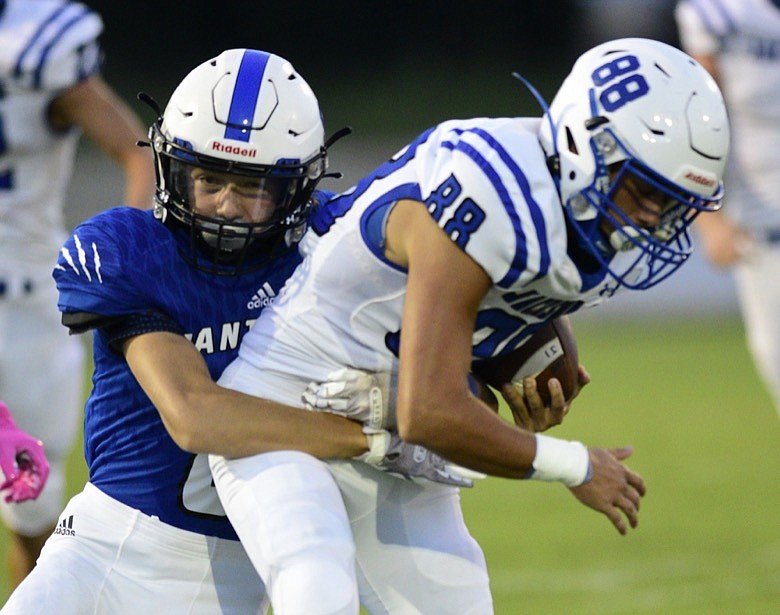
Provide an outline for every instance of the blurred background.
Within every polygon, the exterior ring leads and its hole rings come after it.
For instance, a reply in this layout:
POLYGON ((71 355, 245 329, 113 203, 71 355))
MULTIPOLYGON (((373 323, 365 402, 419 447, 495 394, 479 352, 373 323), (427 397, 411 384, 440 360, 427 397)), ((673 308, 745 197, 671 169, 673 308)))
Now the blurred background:
MULTIPOLYGON (((334 190, 345 189, 428 126, 453 117, 541 115, 541 109, 532 96, 511 74, 515 70, 529 79, 549 102, 577 55, 596 43, 623 36, 644 36, 677 44, 672 0, 500 0, 438 2, 431 0, 332 0, 327 2, 207 1, 180 2, 86 0, 104 19, 105 76, 149 123, 154 119, 152 112, 134 98, 139 91, 146 91, 163 107, 175 86, 191 68, 229 47, 256 47, 287 57, 318 94, 329 133, 349 124, 355 132, 332 148, 331 169, 341 171, 345 178, 322 185, 334 190)), ((650 316, 694 313, 717 317, 737 313, 731 275, 713 269, 697 256, 677 274, 656 289, 643 293, 627 293, 583 318, 650 316)), ((70 225, 121 198, 121 182, 109 163, 88 151, 78 161, 87 170, 77 173, 67 218, 70 225)))
MULTIPOLYGON (((154 114, 134 98, 139 91, 149 92, 163 107, 176 84, 195 66, 229 47, 254 47, 274 52, 289 59, 317 93, 329 133, 348 124, 355 132, 332 149, 331 169, 341 171, 345 178, 322 185, 334 190, 345 189, 428 126, 453 117, 541 115, 541 110, 531 94, 511 75, 515 70, 528 78, 549 102, 577 55, 601 41, 624 36, 644 36, 677 44, 672 0, 496 0, 439 2, 432 0, 331 0, 327 2, 274 2, 240 0, 179 2, 95 0, 87 3, 104 16, 105 77, 151 123, 154 114)), ((659 312, 714 317, 736 313, 737 306, 730 274, 715 270, 696 256, 680 273, 656 289, 635 297, 630 292, 583 318, 653 316, 659 312)), ((70 225, 120 198, 118 175, 107 162, 88 150, 79 163, 87 168, 74 183, 68 221, 70 225)))

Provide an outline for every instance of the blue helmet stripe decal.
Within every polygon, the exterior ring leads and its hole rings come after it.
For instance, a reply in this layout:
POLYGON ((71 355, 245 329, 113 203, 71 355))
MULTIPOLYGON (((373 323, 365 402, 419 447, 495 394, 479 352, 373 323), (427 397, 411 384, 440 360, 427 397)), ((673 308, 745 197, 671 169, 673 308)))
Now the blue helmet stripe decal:
POLYGON ((236 80, 224 137, 230 139, 248 142, 250 137, 256 107, 264 74, 270 55, 261 51, 247 50, 243 56, 236 80))

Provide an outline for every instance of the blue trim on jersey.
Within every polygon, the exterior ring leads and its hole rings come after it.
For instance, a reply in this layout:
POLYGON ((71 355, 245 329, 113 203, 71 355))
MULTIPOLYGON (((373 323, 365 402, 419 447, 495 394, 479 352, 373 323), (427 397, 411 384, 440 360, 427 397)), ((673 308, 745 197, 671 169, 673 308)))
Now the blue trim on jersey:
POLYGON ((382 201, 374 203, 368 207, 361 217, 360 224, 360 230, 363 241, 371 253, 378 259, 395 270, 406 273, 407 269, 387 259, 384 253, 386 234, 386 221, 393 206, 401 199, 410 198, 414 200, 420 200, 418 191, 418 197, 410 196, 409 190, 418 188, 417 184, 404 184, 382 196, 382 201))
POLYGON ((461 141, 456 145, 451 142, 442 142, 442 147, 459 151, 465 154, 475 162, 488 178, 496 191, 507 213, 512 221, 516 239, 516 248, 511 267, 505 277, 500 281, 499 285, 509 281, 510 283, 518 278, 521 271, 526 269, 528 257, 524 232, 512 200, 503 184, 494 169, 474 147, 461 141))
MULTIPOLYGON (((498 153, 502 161, 508 166, 520 187, 527 205, 539 241, 540 255, 539 271, 535 278, 540 278, 548 273, 550 264, 550 257, 549 246, 547 242, 547 233, 545 220, 540 207, 533 197, 528 179, 513 157, 508 153, 504 147, 487 132, 482 129, 475 129, 471 131, 478 135, 498 153)), ((499 285, 508 284, 517 280, 517 275, 511 279, 507 277, 499 283, 499 285)), ((513 206, 510 215, 515 223, 520 221, 511 215, 516 213, 513 206)), ((519 225, 515 225, 516 230, 519 225)))
MULTIPOLYGON (((373 172, 359 181, 353 190, 337 196, 323 206, 316 208, 310 218, 310 229, 318 235, 324 235, 336 221, 347 213, 357 199, 369 189, 375 181, 381 180, 401 168, 414 159, 418 147, 426 142, 436 128, 432 127, 421 134, 411 142, 398 158, 394 158, 384 163, 373 172)), ((400 198, 407 198, 422 201, 419 184, 405 184, 411 191, 405 194, 396 196, 396 201, 400 198)))
POLYGON ((264 52, 253 50, 246 50, 243 56, 236 80, 224 137, 229 139, 249 142, 256 107, 263 81, 262 80, 270 55, 264 52))
MULTIPOLYGON (((512 265, 503 279, 498 282, 498 286, 507 287, 512 285, 527 268, 528 255, 526 238, 514 202, 493 166, 471 145, 461 141, 456 145, 451 142, 443 142, 442 146, 462 152, 472 159, 488 178, 496 191, 513 225, 516 241, 516 249, 512 265)), ((518 184, 528 205, 539 242, 540 254, 539 271, 535 277, 543 277, 549 271, 550 258, 544 219, 538 204, 532 197, 529 183, 525 175, 503 146, 484 130, 475 128, 466 130, 455 130, 456 134, 460 135, 467 132, 477 135, 494 151, 509 168, 518 184)))
POLYGON ((13 74, 17 77, 22 74, 22 65, 25 58, 47 27, 61 15, 68 8, 69 4, 65 4, 60 7, 45 20, 41 24, 20 53, 14 68, 13 74))
POLYGON ((44 66, 53 47, 61 40, 64 35, 72 26, 90 15, 93 12, 84 7, 80 14, 76 14, 62 25, 56 34, 42 50, 38 64, 34 72, 33 86, 36 89, 40 88, 44 66))

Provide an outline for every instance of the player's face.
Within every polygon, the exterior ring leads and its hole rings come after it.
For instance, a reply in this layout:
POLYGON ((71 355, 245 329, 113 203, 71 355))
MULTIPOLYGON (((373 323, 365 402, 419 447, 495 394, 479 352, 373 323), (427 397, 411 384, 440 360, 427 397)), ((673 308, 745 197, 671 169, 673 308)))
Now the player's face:
POLYGON ((210 217, 230 221, 248 223, 260 223, 269 221, 282 197, 283 188, 282 181, 270 178, 258 178, 226 173, 195 167, 190 170, 189 185, 190 196, 189 201, 196 213, 210 217))
MULTIPOLYGON (((617 184, 612 195, 612 202, 638 227, 648 229, 656 229, 660 224, 665 213, 680 202, 659 188, 650 184, 641 178, 631 173, 623 173, 617 180, 617 184)), ((602 221, 602 230, 607 236, 616 229, 605 217, 602 221)), ((611 175, 614 181, 618 171, 614 171, 611 175)))

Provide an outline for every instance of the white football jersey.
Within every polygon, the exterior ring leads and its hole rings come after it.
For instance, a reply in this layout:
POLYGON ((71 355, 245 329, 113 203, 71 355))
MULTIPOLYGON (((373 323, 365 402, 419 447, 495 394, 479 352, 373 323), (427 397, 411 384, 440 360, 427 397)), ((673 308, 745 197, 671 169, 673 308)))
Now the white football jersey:
POLYGON ((716 55, 721 87, 726 101, 732 127, 731 171, 726 180, 727 199, 723 211, 745 227, 761 230, 780 230, 780 167, 776 162, 780 154, 780 37, 780 4, 771 0, 683 0, 676 6, 676 17, 683 49, 693 55, 716 55))
MULTIPOLYGON (((317 209, 302 245, 304 260, 270 308, 266 309, 241 343, 239 357, 226 370, 219 383, 241 391, 300 406, 300 392, 310 380, 325 380, 329 372, 343 366, 380 371, 396 371, 398 343, 408 273, 386 260, 383 254, 385 222, 392 207, 400 199, 422 200, 440 227, 488 273, 494 283, 479 312, 473 339, 473 357, 482 359, 523 344, 537 323, 599 302, 613 293, 614 284, 603 270, 584 279, 567 253, 567 237, 563 209, 538 139, 539 120, 514 118, 451 120, 429 130, 352 189, 317 209)), ((458 270, 450 273, 457 280, 458 270)))
POLYGON ((54 131, 47 121, 47 108, 57 94, 95 72, 99 66, 99 50, 96 40, 103 27, 100 17, 82 4, 60 0, 7 0, 0 14, 0 263, 25 265, 44 264, 49 268, 65 238, 63 215, 64 201, 73 163, 78 136, 78 130, 54 131))

